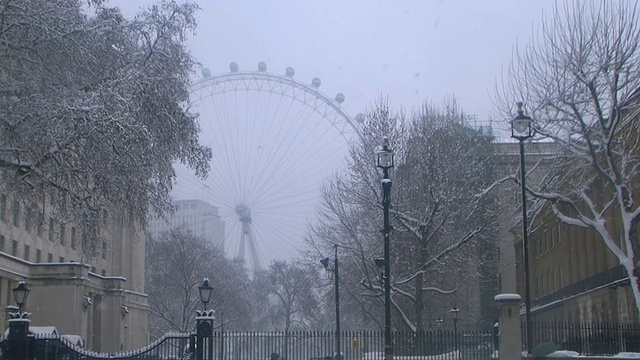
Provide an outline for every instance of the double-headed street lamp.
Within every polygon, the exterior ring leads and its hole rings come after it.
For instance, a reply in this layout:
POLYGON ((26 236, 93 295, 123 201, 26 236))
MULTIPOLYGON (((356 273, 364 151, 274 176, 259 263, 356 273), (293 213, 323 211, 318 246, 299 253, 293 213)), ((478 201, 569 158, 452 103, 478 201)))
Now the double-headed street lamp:
POLYGON ((340 324, 339 286, 339 275, 338 252, 338 245, 334 243, 334 266, 332 269, 329 265, 329 258, 325 258, 319 261, 324 266, 325 270, 333 273, 335 282, 334 284, 335 290, 335 315, 336 319, 335 340, 335 351, 334 360, 341 360, 341 352, 340 341, 341 337, 340 324))
POLYGON ((534 132, 532 125, 532 118, 524 114, 522 102, 517 102, 517 115, 511 120, 512 138, 519 140, 521 177, 522 215, 522 234, 523 244, 525 295, 525 310, 527 353, 528 357, 532 357, 532 351, 533 345, 532 340, 531 307, 530 276, 529 251, 527 217, 526 194, 526 185, 525 156, 524 141, 532 137, 534 132))
POLYGON ((384 226, 381 232, 384 234, 384 281, 385 315, 385 360, 393 360, 393 350, 391 338, 391 283, 390 260, 390 233, 392 230, 389 220, 390 196, 392 182, 389 178, 388 170, 394 167, 394 156, 393 151, 390 147, 388 138, 384 137, 382 147, 377 153, 377 167, 383 169, 383 178, 381 182, 383 193, 383 201, 382 199, 384 226))

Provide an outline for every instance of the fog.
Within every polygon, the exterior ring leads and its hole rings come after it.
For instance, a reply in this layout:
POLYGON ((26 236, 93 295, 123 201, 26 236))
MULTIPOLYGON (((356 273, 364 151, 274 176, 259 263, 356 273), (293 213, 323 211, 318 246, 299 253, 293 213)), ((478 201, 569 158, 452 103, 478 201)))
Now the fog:
MULTIPOLYGON (((200 63, 214 75, 228 73, 230 62, 237 62, 241 71, 257 71, 259 61, 267 63, 267 73, 283 75, 287 66, 295 69, 295 80, 308 85, 315 76, 322 80, 319 92, 333 99, 337 93, 343 93, 346 99, 340 106, 351 118, 368 109, 380 98, 387 99, 393 108, 411 111, 427 100, 437 102, 455 94, 466 113, 474 115, 480 125, 492 120, 495 129, 507 121, 498 117, 492 107, 490 96, 496 80, 509 62, 516 43, 526 43, 545 11, 550 11, 554 3, 548 0, 428 1, 423 0, 401 1, 343 0, 304 1, 296 0, 270 1, 200 1, 201 8, 197 33, 188 42, 189 48, 200 63)), ((270 195, 264 210, 271 218, 253 219, 259 251, 263 264, 273 259, 291 257, 302 242, 305 227, 315 203, 306 199, 313 198, 320 180, 338 170, 340 159, 353 135, 342 136, 333 130, 311 126, 307 129, 297 121, 307 113, 300 109, 291 122, 269 128, 273 132, 272 140, 281 143, 300 138, 300 133, 286 129, 291 125, 302 128, 304 133, 318 133, 312 148, 288 150, 287 157, 297 153, 307 157, 299 165, 289 159, 284 167, 275 168, 265 159, 252 158, 252 153, 265 152, 264 144, 239 144, 256 138, 247 132, 265 121, 270 123, 285 116, 263 109, 276 107, 263 96, 260 100, 242 100, 254 105, 254 115, 244 111, 242 117, 257 122, 252 125, 243 121, 237 125, 243 135, 234 135, 233 126, 217 139, 205 134, 203 138, 218 154, 226 153, 227 161, 213 159, 211 176, 206 183, 197 185, 184 174, 174 196, 181 198, 194 197, 201 198, 221 207, 221 213, 227 222, 227 255, 234 256, 238 251, 238 221, 232 205, 254 200, 243 198, 247 193, 235 188, 246 188, 247 170, 256 171, 263 175, 260 190, 270 195), (289 203, 283 202, 284 192, 301 184, 308 187, 289 203), (275 174, 295 173, 288 183, 275 174), (291 204, 305 202, 305 210, 301 210, 291 204), (226 186, 218 182, 232 171, 237 173, 226 177, 226 186), (260 242, 260 236, 273 239, 260 242)), ((204 132, 223 128, 215 125, 220 102, 206 105, 204 99, 198 108, 204 132)), ((108 3, 120 7, 128 17, 154 1, 128 1, 119 0, 108 3)), ((226 121, 235 116, 224 110, 226 121)), ((280 150, 266 148, 266 152, 274 154, 280 150)))

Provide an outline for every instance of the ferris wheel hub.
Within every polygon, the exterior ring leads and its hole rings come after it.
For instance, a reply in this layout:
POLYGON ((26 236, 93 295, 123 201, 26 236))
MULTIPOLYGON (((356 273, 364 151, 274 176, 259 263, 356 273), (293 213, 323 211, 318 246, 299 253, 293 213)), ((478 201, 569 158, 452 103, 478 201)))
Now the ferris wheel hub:
POLYGON ((252 222, 250 209, 247 205, 243 204, 239 204, 235 206, 235 211, 238 216, 239 216, 239 220, 244 223, 250 223, 252 222))

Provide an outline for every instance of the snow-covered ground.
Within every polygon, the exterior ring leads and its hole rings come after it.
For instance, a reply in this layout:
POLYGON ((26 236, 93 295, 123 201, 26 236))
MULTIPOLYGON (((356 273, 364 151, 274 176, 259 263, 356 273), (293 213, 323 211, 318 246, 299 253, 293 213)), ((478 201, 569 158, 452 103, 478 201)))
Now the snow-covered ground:
POLYGON ((551 354, 547 355, 547 357, 575 358, 640 358, 640 353, 623 352, 616 355, 610 356, 601 355, 595 356, 591 356, 581 355, 575 351, 561 350, 562 351, 557 351, 551 354))
MULTIPOLYGON (((546 356, 548 357, 559 358, 583 358, 587 359, 592 358, 613 358, 636 359, 640 359, 640 353, 623 352, 616 355, 610 356, 601 355, 595 356, 591 356, 581 355, 577 352, 564 350, 560 350, 546 356)), ((443 354, 428 356, 394 356, 393 360, 455 360, 462 359, 458 351, 443 354)), ((384 360, 384 352, 369 352, 363 356, 362 360, 384 360)), ((491 359, 499 359, 498 353, 496 352, 491 355, 491 359)), ((523 353, 523 359, 526 358, 527 354, 523 353)))

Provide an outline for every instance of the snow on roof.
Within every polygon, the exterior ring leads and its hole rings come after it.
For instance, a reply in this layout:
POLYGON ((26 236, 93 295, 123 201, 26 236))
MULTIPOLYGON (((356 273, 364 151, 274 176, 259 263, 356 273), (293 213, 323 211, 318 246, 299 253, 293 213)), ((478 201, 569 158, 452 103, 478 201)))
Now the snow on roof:
MULTIPOLYGON (((55 326, 29 326, 29 333, 37 335, 51 335, 58 336, 59 334, 55 326)), ((9 328, 7 328, 3 334, 3 338, 7 338, 9 333, 9 328)))
POLYGON ((40 335, 40 334, 45 335, 59 335, 57 330, 55 326, 29 326, 29 331, 30 333, 40 335))
POLYGON ((509 302, 520 301, 522 297, 518 294, 502 293, 504 294, 499 294, 495 296, 494 300, 497 302, 509 302))
POLYGON ((66 340, 70 343, 76 346, 83 347, 84 347, 84 341, 81 336, 77 335, 73 335, 67 334, 66 335, 62 335, 61 338, 66 340))

